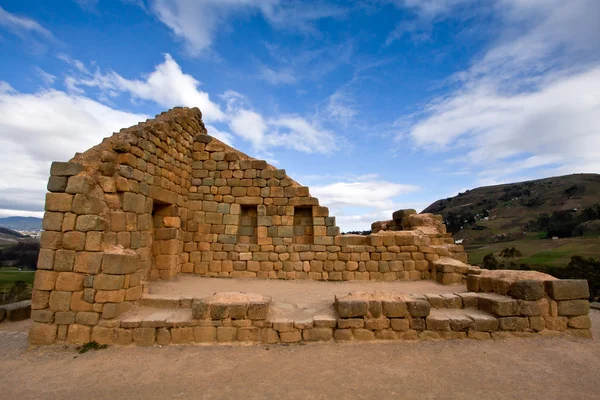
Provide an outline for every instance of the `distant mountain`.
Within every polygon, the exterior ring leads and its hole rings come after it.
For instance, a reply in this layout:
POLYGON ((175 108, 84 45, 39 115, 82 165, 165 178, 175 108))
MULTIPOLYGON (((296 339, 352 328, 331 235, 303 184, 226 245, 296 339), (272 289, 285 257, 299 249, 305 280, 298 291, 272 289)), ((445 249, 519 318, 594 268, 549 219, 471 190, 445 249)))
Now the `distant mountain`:
POLYGON ((0 218, 0 227, 3 227, 15 230, 42 230, 42 219, 34 217, 24 217, 16 216, 12 217, 0 218))
POLYGON ((485 239, 504 234, 519 234, 524 230, 528 222, 535 219, 541 214, 551 214, 555 211, 568 211, 578 214, 582 209, 600 202, 600 174, 573 174, 530 181, 477 188, 461 193, 454 197, 438 200, 425 209, 424 213, 442 214, 450 231, 455 232, 456 239, 485 239))

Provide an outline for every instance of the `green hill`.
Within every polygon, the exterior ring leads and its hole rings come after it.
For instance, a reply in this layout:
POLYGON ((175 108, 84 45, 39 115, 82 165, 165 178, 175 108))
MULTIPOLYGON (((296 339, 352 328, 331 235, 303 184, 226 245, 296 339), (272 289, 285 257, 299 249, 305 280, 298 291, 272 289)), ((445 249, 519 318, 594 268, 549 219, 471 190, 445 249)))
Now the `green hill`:
MULTIPOLYGON (((572 213, 573 217, 580 215, 583 209, 600 202, 600 174, 574 174, 570 175, 501 185, 482 187, 467 191, 454 197, 436 201, 423 211, 443 215, 449 231, 453 232, 456 239, 465 239, 465 243, 488 243, 500 240, 523 238, 529 221, 534 220, 540 215, 561 211, 572 213)), ((596 230, 598 224, 588 224, 586 230, 596 230)))

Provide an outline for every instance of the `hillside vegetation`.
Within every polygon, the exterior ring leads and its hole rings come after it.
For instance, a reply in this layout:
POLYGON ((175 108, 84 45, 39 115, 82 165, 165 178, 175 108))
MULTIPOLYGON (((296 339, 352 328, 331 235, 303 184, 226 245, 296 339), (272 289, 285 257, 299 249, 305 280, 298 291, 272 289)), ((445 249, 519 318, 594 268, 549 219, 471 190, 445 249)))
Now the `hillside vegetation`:
POLYGON ((595 221, 582 223, 579 219, 584 217, 582 210, 593 207, 600 202, 600 174, 576 174, 517 183, 483 187, 467 191, 454 197, 436 201, 422 212, 442 214, 449 230, 456 239, 466 239, 466 243, 488 243, 501 240, 520 239, 524 238, 524 232, 535 231, 545 234, 548 232, 540 229, 538 221, 545 222, 544 218, 538 219, 544 215, 552 216, 554 212, 559 226, 565 218, 577 222, 579 233, 585 235, 597 235, 600 225, 595 221))

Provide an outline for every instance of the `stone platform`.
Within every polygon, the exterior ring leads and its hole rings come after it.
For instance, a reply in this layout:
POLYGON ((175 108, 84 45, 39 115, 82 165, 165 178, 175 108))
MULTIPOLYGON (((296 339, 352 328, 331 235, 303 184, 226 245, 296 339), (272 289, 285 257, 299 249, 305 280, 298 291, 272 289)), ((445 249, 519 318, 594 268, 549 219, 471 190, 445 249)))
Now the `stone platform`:
POLYGON ((255 280, 212 279, 180 276, 175 282, 154 283, 129 311, 116 320, 105 321, 92 328, 81 326, 81 332, 69 330, 69 337, 76 343, 82 334, 100 343, 150 345, 198 343, 225 343, 238 342, 270 344, 321 341, 477 339, 499 339, 512 336, 559 335, 563 334, 590 338, 589 293, 586 281, 554 279, 543 274, 526 274, 520 279, 518 272, 491 271, 470 282, 471 292, 461 285, 450 287, 431 282, 346 282, 342 283, 267 281, 267 285, 255 280), (249 288, 259 293, 238 291, 249 288))
POLYGON ((181 275, 172 281, 158 281, 149 283, 138 304, 145 306, 156 306, 160 304, 170 308, 179 299, 205 298, 219 292, 233 292, 252 293, 270 297, 272 301, 270 309, 272 317, 296 320, 308 319, 318 315, 333 315, 333 300, 335 296, 342 296, 352 292, 371 292, 375 291, 423 294, 429 293, 434 294, 466 292, 466 286, 462 284, 446 286, 433 281, 395 281, 391 282, 375 281, 354 281, 326 282, 306 280, 287 280, 229 279, 207 278, 190 275, 181 275))

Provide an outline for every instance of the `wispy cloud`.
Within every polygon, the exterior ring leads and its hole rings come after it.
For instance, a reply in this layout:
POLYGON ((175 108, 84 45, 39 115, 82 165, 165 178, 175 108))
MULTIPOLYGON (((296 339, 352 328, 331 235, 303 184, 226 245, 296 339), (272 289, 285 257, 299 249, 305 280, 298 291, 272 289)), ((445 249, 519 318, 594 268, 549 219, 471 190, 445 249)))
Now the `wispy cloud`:
POLYGON ((36 34, 44 37, 50 39, 54 38, 53 34, 47 29, 31 18, 10 13, 0 6, 0 26, 19 36, 22 36, 26 34, 36 34))
POLYGON ((150 9, 173 33, 176 37, 182 40, 188 53, 194 56, 199 55, 210 47, 217 33, 231 28, 229 24, 230 20, 237 16, 252 15, 260 14, 275 28, 304 34, 316 32, 314 22, 321 19, 341 16, 346 12, 344 8, 321 3, 308 7, 300 1, 258 0, 199 0, 195 1, 181 0, 150 0, 150 9))
POLYGON ((422 148, 467 153, 459 158, 485 180, 492 176, 497 180, 527 170, 559 170, 565 172, 598 172, 600 151, 600 43, 593 39, 600 36, 600 3, 594 0, 575 0, 568 2, 553 0, 542 1, 498 0, 495 5, 502 16, 505 30, 495 43, 468 69, 454 75, 453 82, 458 88, 428 104, 408 129, 411 138, 422 148))
POLYGON ((371 223, 378 220, 386 220, 391 218, 391 214, 397 209, 410 207, 409 203, 402 201, 402 197, 421 190, 418 186, 414 185, 395 183, 381 179, 376 175, 366 175, 364 176, 349 177, 343 180, 321 185, 313 185, 310 190, 311 194, 319 198, 320 203, 329 207, 332 215, 337 215, 337 224, 345 230, 357 230, 368 229, 371 223))

